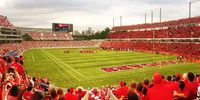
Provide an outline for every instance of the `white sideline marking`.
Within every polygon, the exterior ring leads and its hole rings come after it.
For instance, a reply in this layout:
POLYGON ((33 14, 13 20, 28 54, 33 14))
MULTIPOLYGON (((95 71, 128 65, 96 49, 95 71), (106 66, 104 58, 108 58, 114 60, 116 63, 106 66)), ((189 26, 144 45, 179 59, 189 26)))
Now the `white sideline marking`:
MULTIPOLYGON (((52 67, 54 67, 65 77, 68 81, 74 85, 74 83, 65 75, 64 75, 60 69, 54 66, 52 67)), ((48 56, 43 54, 44 53, 40 53, 52 63, 51 61, 53 61, 55 64, 54 60, 50 59, 49 58, 48 56)), ((41 49, 40 51, 42 52, 41 49)), ((60 66, 60 65, 59 64, 59 66, 60 66)))
POLYGON ((35 60, 32 52, 31 54, 33 62, 35 62, 35 60))
POLYGON ((88 78, 86 77, 80 73, 70 66, 59 59, 58 58, 47 52, 45 52, 49 54, 48 55, 52 56, 53 57, 63 64, 65 65, 72 70, 80 75, 85 78, 88 78))
MULTIPOLYGON (((72 74, 62 66, 59 64, 61 63, 55 62, 56 59, 51 60, 56 63, 68 73, 73 77, 80 82, 80 79, 79 79, 75 76, 72 74)), ((43 51, 43 53, 46 53, 48 57, 49 56, 56 58, 54 56, 50 55, 47 51, 43 51)), ((60 60, 57 59, 57 61, 61 62, 60 61, 60 60)))

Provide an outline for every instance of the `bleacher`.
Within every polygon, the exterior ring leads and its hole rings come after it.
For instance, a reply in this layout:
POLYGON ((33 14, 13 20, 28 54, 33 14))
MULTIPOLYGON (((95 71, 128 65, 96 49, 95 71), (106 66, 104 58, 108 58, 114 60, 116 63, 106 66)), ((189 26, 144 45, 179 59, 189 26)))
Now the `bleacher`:
POLYGON ((22 39, 20 33, 12 23, 8 20, 6 16, 4 16, 0 15, 0 44, 3 43, 5 43, 18 42, 22 41, 22 39))
POLYGON ((7 17, 0 15, 0 28, 10 28, 15 29, 15 26, 11 23, 10 22, 7 18, 7 17))
POLYGON ((31 32, 27 34, 31 36, 33 40, 73 40, 73 38, 71 34, 64 32, 31 32))
POLYGON ((200 38, 200 26, 186 26, 184 27, 175 28, 167 29, 151 30, 142 31, 138 31, 122 32, 114 32, 109 34, 108 37, 109 39, 113 39, 117 38, 115 39, 124 38, 200 38))
POLYGON ((158 23, 148 24, 140 24, 136 25, 124 26, 113 27, 112 30, 112 34, 111 32, 108 36, 109 39, 129 38, 199 38, 200 31, 200 27, 199 25, 200 21, 200 17, 196 17, 192 18, 189 18, 177 20, 170 21, 158 23))
POLYGON ((158 22, 150 24, 151 23, 141 24, 133 25, 121 26, 117 26, 112 28, 112 31, 122 31, 131 30, 146 29, 150 28, 155 29, 165 27, 163 28, 168 27, 181 26, 186 25, 184 26, 195 24, 199 24, 200 22, 200 16, 198 16, 196 17, 188 18, 176 20, 167 21, 163 22, 158 22))

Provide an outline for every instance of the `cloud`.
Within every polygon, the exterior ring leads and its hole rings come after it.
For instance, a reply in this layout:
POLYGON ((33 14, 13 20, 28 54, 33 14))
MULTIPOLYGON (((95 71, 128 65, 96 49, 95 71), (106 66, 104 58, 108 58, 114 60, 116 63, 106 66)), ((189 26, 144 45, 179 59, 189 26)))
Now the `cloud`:
MULTIPOLYGON (((74 30, 83 30, 88 28, 86 27, 91 27, 96 30, 100 30, 106 27, 112 27, 113 19, 115 17, 115 25, 119 25, 119 16, 123 16, 123 24, 133 24, 144 23, 144 14, 146 11, 149 23, 150 21, 150 12, 154 10, 154 17, 155 21, 159 21, 159 8, 162 7, 163 11, 162 18, 163 16, 163 20, 167 20, 183 18, 188 17, 188 0, 0 0, 0 13, 8 17, 15 26, 34 27, 43 27, 47 28, 47 27, 51 28, 51 22, 57 22, 70 23, 74 24, 74 30)), ((193 15, 198 16, 199 11, 199 7, 193 7, 192 12, 193 15)))

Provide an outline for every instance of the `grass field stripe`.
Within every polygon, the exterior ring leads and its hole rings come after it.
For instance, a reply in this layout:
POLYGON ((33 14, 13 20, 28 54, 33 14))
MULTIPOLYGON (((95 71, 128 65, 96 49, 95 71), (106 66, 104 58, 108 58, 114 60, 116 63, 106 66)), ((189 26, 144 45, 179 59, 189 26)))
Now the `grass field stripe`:
POLYGON ((85 78, 88 78, 86 77, 77 71, 73 68, 71 67, 67 64, 62 61, 53 55, 49 53, 46 51, 46 53, 47 53, 51 56, 58 60, 59 62, 65 65, 72 70, 80 75, 85 78))
MULTIPOLYGON (((159 72, 166 76, 171 75, 175 75, 177 72, 182 73, 188 72, 189 69, 195 73, 200 73, 200 67, 198 64, 188 63, 179 64, 156 67, 147 67, 140 69, 129 70, 110 73, 106 73, 100 70, 101 68, 119 66, 133 64, 143 64, 152 62, 156 61, 156 62, 168 60, 176 60, 177 56, 168 56, 160 54, 155 54, 153 60, 153 54, 149 53, 131 52, 133 51, 127 52, 117 52, 117 53, 104 50, 100 50, 96 49, 94 50, 98 50, 97 54, 90 54, 80 53, 80 48, 74 49, 56 49, 57 48, 49 49, 45 49, 41 48, 39 49, 31 50, 24 52, 25 60, 25 64, 27 72, 34 76, 38 73, 42 76, 49 75, 50 80, 55 84, 55 86, 63 87, 67 88, 72 87, 77 88, 75 87, 80 86, 86 89, 89 87, 97 87, 101 88, 102 86, 107 84, 111 86, 116 85, 121 81, 125 81, 130 86, 131 81, 140 82, 147 78, 151 80, 152 76, 154 72, 159 72), (88 78, 84 78, 64 64, 59 62, 58 60, 51 56, 39 51, 44 50, 70 66, 88 78), (78 81, 72 76, 62 68, 63 67, 76 77, 82 81, 78 81), (75 84, 73 84, 63 76, 63 74, 71 80, 75 84), (34 58, 36 63, 33 63, 32 57, 31 53, 33 53, 34 58), (42 54, 48 55, 49 59, 45 58, 42 54), (65 50, 71 51, 68 54, 64 53, 65 50), (55 68, 56 66, 60 71, 55 68), (134 58, 128 58, 132 56, 134 58), (42 66, 48 66, 46 67, 40 67, 42 66), (118 56, 120 60, 118 60, 118 56), (54 60, 55 62, 51 61, 54 60)), ((87 50, 92 50, 91 48, 87 50)))
MULTIPOLYGON (((103 58, 105 59, 100 58, 102 59, 96 58, 98 59, 83 59, 85 60, 80 59, 72 60, 68 60, 69 62, 73 64, 74 63, 81 63, 84 62, 82 63, 87 62, 99 61, 97 62, 102 61, 107 61, 108 59, 103 58)), ((114 61, 118 60, 126 59, 130 59, 134 60, 132 59, 146 58, 146 57, 142 56, 129 56, 125 57, 114 57, 109 59, 109 61, 116 60, 114 61)), ((66 59, 62 58, 60 59, 64 60, 66 59)), ((156 58, 160 57, 158 56, 156 57, 154 58, 156 58)), ((150 56, 146 56, 148 57, 152 57, 150 56)))
MULTIPOLYGON (((66 79, 72 84, 74 85, 74 82, 71 81, 60 69, 54 66, 66 79)), ((46 55, 42 53, 41 54, 50 61, 53 61, 55 63, 53 60, 46 55)), ((55 65, 59 65, 59 66, 61 65, 57 64, 55 65)), ((42 51, 41 50, 41 52, 42 52, 42 51)))
MULTIPOLYGON (((92 55, 93 59, 94 58, 105 58, 116 57, 129 56, 141 56, 141 54, 136 54, 132 53, 132 55, 130 52, 129 54, 125 54, 121 55, 117 54, 113 54, 101 55, 98 54, 92 55)), ((91 58, 91 56, 91 55, 87 56, 89 55, 86 56, 86 55, 82 56, 79 56, 78 59, 81 59, 79 58, 83 59, 84 57, 84 59, 91 58)), ((66 58, 66 56, 62 56, 59 58, 63 58, 64 57, 66 59, 74 59, 74 60, 78 58, 66 58)), ((153 56, 148 54, 143 54, 143 56, 146 55, 153 56)), ((73 56, 78 56, 76 55, 75 55, 73 56)))
POLYGON ((62 68, 73 77, 80 82, 82 80, 79 79, 67 70, 62 66, 60 64, 62 63, 58 63, 59 62, 61 61, 57 59, 56 60, 54 56, 50 55, 47 51, 43 51, 42 49, 43 53, 44 53, 48 56, 51 56, 53 58, 54 57, 53 62, 54 62, 58 64, 59 64, 60 67, 62 68), (57 60, 58 62, 56 62, 54 61, 57 60))

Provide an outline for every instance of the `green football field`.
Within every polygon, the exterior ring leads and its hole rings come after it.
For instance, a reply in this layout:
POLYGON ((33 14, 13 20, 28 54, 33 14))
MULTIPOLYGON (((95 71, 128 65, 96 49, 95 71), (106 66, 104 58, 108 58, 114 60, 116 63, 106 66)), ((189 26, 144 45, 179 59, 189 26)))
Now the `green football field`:
POLYGON ((101 68, 111 67, 116 66, 132 64, 143 64, 147 63, 164 61, 169 60, 176 60, 176 57, 167 55, 147 53, 128 51, 119 51, 121 52, 102 50, 94 48, 89 48, 97 51, 97 53, 92 54, 84 53, 80 53, 81 48, 74 48, 68 49, 60 48, 58 49, 30 49, 24 52, 25 58, 25 63, 24 65, 27 72, 30 76, 41 77, 45 78, 46 77, 50 78, 50 82, 56 86, 68 88, 69 87, 74 87, 81 86, 85 88, 98 87, 104 86, 108 84, 109 85, 118 85, 119 81, 125 81, 128 85, 132 80, 137 82, 142 81, 146 78, 152 79, 151 78, 154 72, 159 72, 166 76, 169 75, 173 75, 179 72, 182 73, 186 72, 191 71, 195 73, 200 73, 200 68, 199 64, 193 63, 181 63, 175 64, 165 65, 154 67, 148 67, 137 69, 128 70, 115 72, 106 72, 101 70, 101 68), (67 49, 71 53, 64 53, 67 49))

